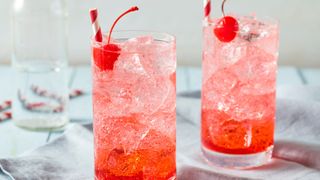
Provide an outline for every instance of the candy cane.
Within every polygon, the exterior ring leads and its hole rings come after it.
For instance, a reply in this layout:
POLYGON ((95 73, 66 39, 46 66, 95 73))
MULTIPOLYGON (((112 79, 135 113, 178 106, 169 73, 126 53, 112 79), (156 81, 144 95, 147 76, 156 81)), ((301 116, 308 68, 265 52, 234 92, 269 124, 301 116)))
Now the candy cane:
POLYGON ((99 25, 98 18, 98 11, 95 7, 95 9, 91 9, 90 11, 90 15, 91 19, 92 27, 94 35, 96 41, 101 42, 102 42, 102 36, 101 29, 99 25))

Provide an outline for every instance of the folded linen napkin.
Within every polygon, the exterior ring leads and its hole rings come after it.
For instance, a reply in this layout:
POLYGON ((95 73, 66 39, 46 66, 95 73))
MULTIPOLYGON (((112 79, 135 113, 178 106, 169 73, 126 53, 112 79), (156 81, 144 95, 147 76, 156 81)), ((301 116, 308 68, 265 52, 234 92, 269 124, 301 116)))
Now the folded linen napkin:
MULTIPOLYGON (((320 103, 311 101, 288 99, 277 99, 277 117, 276 140, 273 160, 268 164, 261 167, 248 170, 232 170, 215 167, 208 165, 202 157, 200 150, 200 92, 194 92, 192 93, 185 93, 178 97, 177 102, 177 167, 178 179, 192 180, 196 179, 200 180, 217 179, 225 180, 244 179, 320 179, 320 142, 317 141, 320 136, 320 103)), ((64 135, 50 143, 17 158, 7 159, 0 159, 0 168, 13 179, 19 180, 30 179, 72 179, 93 179, 93 147, 91 127, 85 127, 75 124, 66 130, 64 135)))
POLYGON ((194 97, 192 98, 180 98, 177 102, 178 133, 177 148, 178 176, 182 179, 227 179, 293 179, 320 179, 320 143, 318 140, 320 136, 320 121, 317 120, 320 118, 320 103, 316 102, 308 101, 285 99, 277 99, 277 112, 276 141, 273 156, 273 160, 267 165, 261 167, 248 170, 228 170, 208 165, 201 155, 199 138, 200 130, 200 108, 196 108, 200 106, 199 92, 192 92, 194 93, 183 94, 184 97, 194 97), (188 137, 186 138, 178 138, 180 137, 188 137))
POLYGON ((26 153, 17 158, 0 159, 0 169, 12 179, 21 180, 85 180, 93 179, 93 138, 92 131, 91 133, 92 126, 87 127, 75 124, 69 127, 62 136, 51 142, 31 152, 26 153))

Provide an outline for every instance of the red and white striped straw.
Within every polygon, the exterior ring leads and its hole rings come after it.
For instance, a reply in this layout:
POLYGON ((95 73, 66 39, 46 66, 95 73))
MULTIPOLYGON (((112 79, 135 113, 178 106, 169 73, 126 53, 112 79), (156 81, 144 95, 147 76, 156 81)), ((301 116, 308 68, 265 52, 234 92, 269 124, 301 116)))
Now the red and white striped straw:
POLYGON ((102 35, 101 28, 98 21, 98 11, 95 7, 95 9, 91 9, 90 11, 90 15, 91 19, 92 27, 94 35, 96 41, 101 42, 102 42, 102 35))
MULTIPOLYGON (((25 97, 22 97, 20 93, 19 94, 19 98, 25 108, 31 111, 36 111, 49 112, 51 108, 52 113, 53 112, 59 112, 61 111, 63 106, 61 106, 53 108, 55 106, 41 102, 31 103, 27 101, 25 97)), ((41 97, 45 97, 53 99, 58 101, 58 103, 63 103, 62 100, 62 98, 44 89, 39 88, 38 86, 32 85, 31 88, 33 92, 37 95, 41 97)), ((1 116, 0 121, 2 120, 5 115, 1 113, 2 112, 11 108, 12 104, 12 102, 8 100, 0 103, 0 111, 1 116)), ((81 90, 77 89, 73 90, 69 93, 69 98, 72 99, 76 98, 85 94, 85 92, 81 90)))
POLYGON ((72 99, 73 99, 80 96, 84 94, 85 93, 81 90, 77 89, 73 90, 69 93, 69 98, 72 99))
MULTIPOLYGON (((47 113, 53 112, 58 113, 63 111, 63 105, 60 98, 56 95, 51 93, 46 90, 42 89, 37 86, 32 86, 31 88, 33 92, 37 95, 41 97, 45 97, 50 98, 57 100, 59 105, 48 104, 41 102, 31 103, 27 101, 25 97, 22 97, 20 93, 19 94, 19 99, 25 109, 36 112, 49 112, 47 113)), ((1 103, 0 104, 0 122, 11 119, 13 117, 12 116, 11 112, 6 112, 6 110, 10 109, 12 105, 12 102, 8 100, 1 103)), ((69 98, 72 99, 76 98, 86 93, 81 90, 77 89, 73 90, 69 93, 69 98)))
POLYGON ((3 112, 5 113, 0 113, 0 122, 11 119, 12 117, 12 116, 11 112, 3 112))
POLYGON ((204 9, 204 18, 206 19, 210 17, 211 9, 211 0, 203 0, 204 4, 203 3, 204 9))
POLYGON ((4 101, 4 102, 0 104, 0 112, 8 109, 11 108, 11 101, 4 101))
MULTIPOLYGON (((55 99, 60 101, 61 99, 62 98, 58 96, 58 95, 48 91, 45 89, 40 88, 39 86, 33 85, 32 84, 31 89, 36 95, 37 95, 41 97, 45 97, 55 99)), ((73 89, 75 90, 71 90, 71 92, 69 94, 69 98, 71 99, 76 98, 86 93, 84 92, 83 91, 78 89, 73 89)))

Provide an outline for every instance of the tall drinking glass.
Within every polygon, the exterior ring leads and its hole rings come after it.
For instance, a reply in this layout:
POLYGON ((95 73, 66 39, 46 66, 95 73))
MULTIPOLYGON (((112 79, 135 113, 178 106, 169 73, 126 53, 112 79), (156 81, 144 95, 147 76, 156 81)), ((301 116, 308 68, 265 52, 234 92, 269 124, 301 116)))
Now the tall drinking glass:
POLYGON ((95 172, 95 179, 175 179, 176 173, 175 155, 176 135, 176 102, 175 98, 176 92, 176 57, 175 38, 167 34, 149 32, 129 31, 113 32, 112 46, 117 48, 106 49, 111 44, 106 44, 106 39, 102 43, 92 40, 93 99, 94 125, 95 172))
POLYGON ((13 42, 12 65, 14 73, 15 85, 13 103, 13 121, 17 126, 29 129, 36 130, 52 129, 59 128, 67 124, 69 120, 67 115, 69 98, 68 93, 68 85, 67 68, 68 64, 67 53, 67 17, 66 0, 15 0, 13 4, 13 36, 12 40, 13 42))
POLYGON ((277 65, 279 42, 279 27, 276 21, 269 19, 258 19, 252 16, 233 16, 237 19, 239 29, 235 38, 230 42, 221 42, 215 35, 214 30, 218 25, 218 19, 208 19, 204 22, 203 33, 204 37, 203 62, 202 109, 202 126, 201 130, 202 142, 202 150, 204 155, 207 160, 215 165, 232 168, 246 168, 258 166, 264 164, 270 160, 272 152, 274 139, 276 80, 277 65))

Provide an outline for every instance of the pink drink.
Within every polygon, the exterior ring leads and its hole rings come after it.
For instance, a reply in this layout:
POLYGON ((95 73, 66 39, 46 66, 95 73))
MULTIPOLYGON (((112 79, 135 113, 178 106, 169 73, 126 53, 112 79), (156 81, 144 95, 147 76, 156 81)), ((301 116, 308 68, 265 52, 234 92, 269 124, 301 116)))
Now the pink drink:
POLYGON ((101 46, 106 45, 102 43, 93 42, 92 46, 93 50, 93 99, 94 121, 95 167, 95 179, 103 180, 104 179, 160 179, 175 179, 176 175, 175 152, 176 138, 176 120, 175 116, 176 104, 175 97, 176 93, 175 84, 176 61, 175 38, 168 35, 157 33, 133 32, 129 32, 114 33, 115 41, 111 43, 118 45, 121 49, 120 54, 113 66, 113 69, 103 70, 96 65, 96 61, 103 61, 109 59, 101 46), (151 35, 142 35, 146 33, 151 35), (138 37, 136 38, 128 39, 132 37, 138 37))
POLYGON ((258 166, 267 162, 271 157, 273 144, 275 113, 275 97, 279 34, 278 24, 271 21, 261 21, 253 17, 236 17, 239 24, 239 30, 236 37, 230 42, 221 42, 213 32, 218 20, 216 19, 207 23, 204 28, 203 74, 202 105, 202 147, 204 155, 208 160, 216 165, 237 168, 244 168, 258 166))

